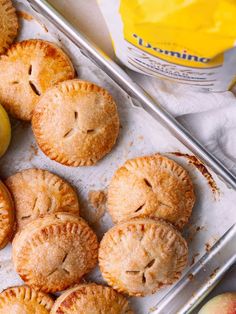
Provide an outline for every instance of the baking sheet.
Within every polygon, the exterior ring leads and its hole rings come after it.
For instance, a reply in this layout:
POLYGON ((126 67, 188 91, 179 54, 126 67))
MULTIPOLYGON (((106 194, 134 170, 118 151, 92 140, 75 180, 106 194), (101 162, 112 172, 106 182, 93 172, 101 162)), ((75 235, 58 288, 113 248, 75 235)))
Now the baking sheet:
MULTIPOLYGON (((40 38, 55 42, 69 54, 77 71, 79 78, 89 80, 108 89, 117 102, 121 123, 121 128, 117 144, 110 154, 96 165, 92 167, 72 168, 63 166, 49 159, 38 149, 33 137, 30 124, 17 121, 12 121, 13 130, 11 146, 7 153, 0 161, 0 176, 4 178, 22 169, 36 167, 49 170, 67 179, 78 191, 81 207, 81 215, 90 222, 100 239, 105 231, 109 229, 112 225, 111 219, 107 213, 98 221, 94 223, 94 209, 88 205, 88 191, 106 189, 110 179, 115 170, 129 158, 159 152, 166 154, 173 151, 178 151, 191 154, 187 149, 140 107, 134 105, 129 97, 123 92, 99 69, 81 54, 79 50, 67 39, 45 21, 41 22, 29 16, 34 15, 26 4, 25 0, 15 2, 19 11, 27 12, 31 15, 21 14, 21 30, 18 40, 33 38, 40 38)), ((234 207, 236 200, 236 192, 227 188, 217 177, 213 176, 220 190, 219 196, 213 194, 206 180, 194 166, 188 164, 187 160, 167 154, 188 169, 193 180, 196 192, 197 200, 189 226, 185 229, 185 235, 188 240, 190 249, 189 268, 220 238, 236 219, 236 214, 234 207)), ((0 290, 22 282, 14 271, 11 259, 11 244, 0 252, 0 290)), ((132 298, 131 302, 135 311, 139 314, 148 313, 155 309, 157 302, 167 293, 168 287, 149 297, 141 298, 132 298)), ((86 278, 98 282, 103 282, 100 272, 96 270, 86 278)))

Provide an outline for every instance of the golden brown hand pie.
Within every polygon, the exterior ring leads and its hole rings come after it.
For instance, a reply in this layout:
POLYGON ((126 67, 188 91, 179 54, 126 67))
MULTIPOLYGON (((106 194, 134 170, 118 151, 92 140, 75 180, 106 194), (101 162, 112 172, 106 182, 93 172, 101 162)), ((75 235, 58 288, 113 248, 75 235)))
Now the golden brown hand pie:
POLYGON ((187 258, 188 250, 186 241, 176 229, 171 225, 163 221, 159 221, 147 218, 137 218, 117 225, 107 232, 101 242, 99 252, 99 263, 102 274, 107 283, 116 290, 127 294, 131 296, 144 296, 155 292, 164 285, 171 284, 178 280, 187 262, 187 258))
POLYGON ((0 293, 0 314, 49 314, 54 302, 52 298, 48 295, 44 293, 37 291, 27 286, 18 286, 16 287, 9 288, 0 293))
MULTIPOLYGON (((11 0, 0 0, 0 50, 0 54, 4 53, 5 51, 10 45, 13 41, 17 35, 18 27, 18 22, 16 12, 11 0)), ((2 71, 1 67, 0 68, 2 71)))
POLYGON ((25 283, 37 290, 41 290, 45 292, 54 292, 63 290, 79 282, 84 275, 94 268, 97 262, 98 244, 96 235, 83 219, 74 214, 68 213, 57 213, 48 215, 37 219, 27 224, 21 231, 17 233, 13 241, 13 260, 15 268, 25 283))
POLYGON ((6 186, 0 181, 0 249, 4 247, 10 240, 12 236, 14 229, 14 223, 15 219, 14 214, 14 206, 13 201, 9 192, 6 186))
POLYGON ((111 150, 117 138, 119 129, 119 120, 115 102, 106 90, 92 83, 78 80, 64 81, 48 91, 40 100, 34 112, 32 123, 34 133, 39 146, 48 157, 62 164, 70 166, 86 166, 94 164, 111 150))
POLYGON ((56 301, 50 314, 132 314, 133 312, 129 306, 128 302, 125 297, 115 291, 111 288, 100 285, 92 284, 82 284, 70 289, 62 294, 56 301))
POLYGON ((13 197, 15 203, 17 227, 17 231, 23 228, 26 224, 42 215, 59 212, 70 212, 79 214, 79 205, 77 196, 75 191, 68 183, 58 176, 45 170, 33 168, 35 169, 29 169, 23 170, 9 177, 5 182, 13 197))
POLYGON ((74 71, 72 63, 66 54, 56 45, 46 41, 36 39, 34 40, 26 40, 12 45, 5 55, 0 56, 0 102, 10 114, 19 119, 26 120, 31 120, 32 115, 34 108, 40 97, 46 90, 61 81, 74 78, 74 71))
POLYGON ((195 201, 195 197, 191 180, 186 170, 173 161, 161 155, 157 154, 155 155, 140 157, 126 161, 124 165, 118 169, 112 179, 108 189, 108 210, 111 215, 114 222, 124 221, 131 218, 148 216, 151 217, 161 218, 170 222, 178 228, 182 228, 188 222, 195 201))

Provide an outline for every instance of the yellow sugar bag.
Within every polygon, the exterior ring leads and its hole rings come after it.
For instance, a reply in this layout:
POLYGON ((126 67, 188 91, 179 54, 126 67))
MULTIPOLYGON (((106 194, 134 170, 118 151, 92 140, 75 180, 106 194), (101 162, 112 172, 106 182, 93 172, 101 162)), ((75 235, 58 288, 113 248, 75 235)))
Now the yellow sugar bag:
POLYGON ((131 69, 145 74, 175 81, 193 86, 200 90, 209 91, 226 91, 236 82, 236 0, 97 0, 106 21, 109 29, 116 54, 119 60, 131 69))

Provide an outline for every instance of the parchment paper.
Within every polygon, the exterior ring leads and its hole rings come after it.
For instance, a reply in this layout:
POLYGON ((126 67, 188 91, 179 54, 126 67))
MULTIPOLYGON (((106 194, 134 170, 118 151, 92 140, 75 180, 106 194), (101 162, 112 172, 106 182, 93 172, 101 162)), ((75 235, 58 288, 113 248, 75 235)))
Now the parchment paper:
MULTIPOLYGON (((236 219, 235 205, 236 201, 236 193, 228 188, 213 174, 215 180, 220 190, 220 196, 214 196, 205 179, 194 166, 190 165, 184 158, 174 157, 166 153, 174 151, 192 154, 185 147, 140 107, 134 105, 131 99, 114 84, 111 79, 81 54, 79 50, 67 39, 45 21, 39 23, 36 19, 21 18, 21 30, 18 40, 33 38, 40 38, 55 42, 65 50, 71 58, 78 74, 79 78, 94 82, 108 89, 117 102, 121 123, 121 128, 117 144, 112 151, 95 166, 75 168, 63 166, 47 158, 37 147, 32 133, 30 124, 12 120, 13 131, 11 144, 7 153, 0 161, 0 175, 2 179, 22 169, 35 167, 49 170, 68 180, 78 191, 81 207, 81 215, 91 224, 100 239, 105 231, 113 225, 107 212, 98 222, 94 223, 94 210, 88 204, 88 191, 106 189, 111 177, 117 168, 129 158, 159 152, 166 154, 188 169, 194 183, 197 200, 191 220, 184 233, 189 243, 189 264, 198 260, 215 241, 220 238, 236 219)), ((23 283, 14 270, 11 258, 11 245, 9 244, 6 248, 0 251, 0 291, 8 287, 23 283)), ((132 298, 131 303, 137 314, 150 313, 157 302, 169 289, 166 288, 151 296, 143 298, 132 298)), ((85 279, 98 282, 104 282, 97 268, 85 279)), ((35 15, 27 5, 25 0, 15 2, 19 10, 35 15)))

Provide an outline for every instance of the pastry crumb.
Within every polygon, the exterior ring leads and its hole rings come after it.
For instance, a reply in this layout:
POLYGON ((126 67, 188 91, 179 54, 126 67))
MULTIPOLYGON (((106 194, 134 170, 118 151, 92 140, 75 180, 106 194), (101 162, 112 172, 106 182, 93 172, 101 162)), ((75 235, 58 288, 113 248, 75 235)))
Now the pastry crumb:
POLYGON ((216 275, 218 271, 220 268, 221 267, 217 267, 217 269, 216 267, 211 275, 210 273, 210 279, 213 279, 216 275))
POLYGON ((29 161, 31 162, 34 157, 38 155, 39 152, 38 149, 37 145, 33 144, 30 145, 30 149, 31 155, 30 153, 29 161))
POLYGON ((209 252, 211 248, 211 246, 208 242, 207 244, 206 242, 205 247, 206 252, 209 252))
POLYGON ((30 15, 28 12, 20 10, 17 11, 17 16, 20 18, 29 22, 33 20, 34 20, 43 28, 45 32, 48 32, 48 30, 46 26, 38 20, 33 17, 35 16, 30 15))
POLYGON ((157 306, 156 306, 149 308, 149 313, 151 313, 157 311, 158 307, 157 309, 157 306))
POLYGON ((191 266, 196 263, 195 262, 196 257, 197 257, 201 254, 197 253, 193 255, 190 265, 191 266))
POLYGON ((38 147, 36 145, 32 144, 31 143, 30 147, 33 153, 33 154, 37 156, 38 154, 38 147))
POLYGON ((27 12, 19 10, 18 12, 17 10, 17 13, 18 17, 28 21, 30 21, 34 19, 34 17, 27 12))
POLYGON ((197 226, 196 229, 197 232, 205 229, 205 227, 203 226, 197 226))
POLYGON ((95 216, 94 222, 93 223, 97 222, 100 218, 102 218, 105 213, 106 207, 107 196, 105 191, 103 190, 90 190, 88 194, 88 198, 89 202, 96 211, 95 216))

